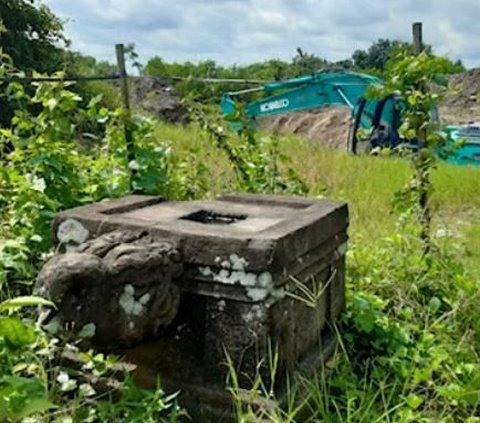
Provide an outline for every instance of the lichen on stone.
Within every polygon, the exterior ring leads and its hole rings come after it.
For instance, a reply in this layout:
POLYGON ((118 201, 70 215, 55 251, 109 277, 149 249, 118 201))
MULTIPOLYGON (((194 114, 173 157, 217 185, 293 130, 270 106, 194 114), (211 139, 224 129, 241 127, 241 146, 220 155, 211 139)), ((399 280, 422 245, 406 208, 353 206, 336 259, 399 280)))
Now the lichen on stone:
POLYGON ((347 248, 347 244, 348 243, 344 242, 337 247, 334 253, 334 258, 337 259, 341 258, 342 257, 346 254, 347 248))
MULTIPOLYGON (((119 299, 119 304, 123 310, 127 315, 132 315, 137 316, 141 315, 144 309, 144 304, 141 300, 137 301, 134 296, 135 290, 133 286, 129 284, 124 286, 124 291, 121 295, 119 299)), ((148 302, 149 294, 145 294, 148 295, 145 303, 148 302)))
POLYGON ((266 289, 259 287, 249 287, 246 292, 247 296, 253 300, 254 301, 260 301, 266 299, 269 293, 266 289))
POLYGON ((258 284, 262 287, 267 288, 271 286, 273 282, 273 279, 271 273, 267 272, 262 272, 258 277, 258 284))
POLYGON ((248 262, 245 258, 241 257, 236 254, 231 254, 230 257, 229 257, 232 269, 237 270, 243 270, 248 266, 248 262))
POLYGON ((72 251, 81 244, 87 240, 90 234, 88 230, 78 221, 74 219, 70 218, 60 223, 57 230, 57 237, 60 243, 66 246, 67 251, 72 251))
POLYGON ((260 301, 266 299, 273 291, 273 278, 270 272, 263 272, 259 274, 252 272, 246 272, 245 269, 248 265, 248 261, 237 254, 231 254, 228 260, 223 260, 219 257, 215 257, 215 262, 220 264, 220 269, 216 271, 209 267, 199 267, 200 274, 205 277, 211 277, 213 281, 229 285, 239 285, 247 288, 246 295, 254 301, 260 301))
POLYGON ((250 310, 246 313, 242 315, 242 319, 247 323, 250 323, 256 321, 262 320, 265 314, 265 308, 260 305, 253 305, 250 310))
POLYGON ((210 267, 206 266, 208 267, 199 267, 199 270, 202 275, 206 277, 211 276, 213 273, 210 267))
POLYGON ((225 300, 219 300, 217 303, 217 308, 219 312, 223 312, 224 311, 226 307, 226 303, 225 300))
POLYGON ((140 304, 144 305, 148 304, 149 300, 150 300, 151 296, 148 292, 141 297, 140 298, 138 301, 140 304))

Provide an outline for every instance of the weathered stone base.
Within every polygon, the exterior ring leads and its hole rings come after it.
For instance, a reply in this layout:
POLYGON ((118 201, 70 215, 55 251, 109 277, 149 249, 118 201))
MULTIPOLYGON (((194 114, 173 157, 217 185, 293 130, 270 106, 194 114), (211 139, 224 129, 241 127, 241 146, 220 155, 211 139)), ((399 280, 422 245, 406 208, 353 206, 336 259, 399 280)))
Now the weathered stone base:
MULTIPOLYGON (((275 400, 269 399, 259 395, 253 399, 248 389, 235 388, 231 385, 224 387, 199 381, 186 382, 172 376, 156 374, 150 361, 140 354, 143 348, 158 358, 166 352, 159 346, 139 346, 126 354, 138 368, 133 372, 135 383, 144 388, 156 388, 158 380, 167 393, 178 393, 178 403, 187 410, 193 421, 197 423, 237 423, 236 412, 240 401, 245 410, 248 406, 251 410, 262 410, 267 411, 285 407, 288 394, 282 379, 275 391, 275 400), (235 392, 236 398, 231 393, 230 388, 235 392), (155 348, 159 349, 155 354, 155 348)), ((314 350, 299 363, 297 369, 289 374, 289 389, 295 389, 299 383, 299 378, 312 377, 317 373, 322 371, 322 367, 326 360, 333 355, 337 344, 336 338, 331 331, 323 337, 323 345, 319 345, 317 350, 314 350)), ((267 419, 257 421, 261 423, 268 423, 267 419)))
POLYGON ((160 198, 135 196, 89 205, 58 214, 54 222, 54 236, 59 250, 68 253, 58 259, 66 273, 52 279, 39 277, 39 288, 46 286, 49 293, 58 293, 62 303, 60 310, 70 310, 73 301, 77 315, 68 314, 70 320, 98 328, 97 335, 89 338, 94 348, 115 345, 128 361, 138 365, 136 379, 139 386, 156 387, 158 377, 169 390, 182 390, 181 401, 191 409, 218 418, 232 416, 231 395, 224 389, 231 370, 238 376, 238 386, 248 391, 259 376, 267 387, 273 385, 281 404, 286 384, 298 372, 306 374, 321 367, 321 362, 331 354, 334 343, 331 328, 338 320, 345 303, 344 280, 347 243, 348 212, 346 204, 321 200, 275 196, 227 195, 214 200, 183 202, 166 201, 160 198), (76 251, 95 251, 95 259, 100 261, 101 276, 93 282, 89 272, 73 272, 70 262, 76 251), (83 322, 85 304, 91 304, 94 296, 97 311, 107 300, 116 306, 110 317, 90 315, 93 322, 83 322), (133 233, 139 240, 124 242, 123 237, 133 233), (274 382, 270 380, 273 360, 277 363, 274 382), (104 244, 112 245, 111 253, 104 255, 104 244), (142 342, 134 348, 125 349, 137 341, 142 342), (122 330, 112 331, 120 321, 122 330), (110 335, 109 343, 101 344, 110 335), (113 242, 120 236, 123 242, 113 242), (106 291, 98 288, 105 285, 106 291))

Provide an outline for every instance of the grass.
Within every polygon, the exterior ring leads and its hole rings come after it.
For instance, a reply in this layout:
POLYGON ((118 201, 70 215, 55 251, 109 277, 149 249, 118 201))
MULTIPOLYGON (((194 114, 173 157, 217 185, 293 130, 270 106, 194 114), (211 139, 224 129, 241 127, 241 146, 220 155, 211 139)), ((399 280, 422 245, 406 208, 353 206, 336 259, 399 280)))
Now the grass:
MULTIPOLYGON (((394 228, 396 220, 391 211, 391 205, 394 192, 402 188, 409 178, 410 171, 407 159, 364 156, 354 156, 348 153, 327 148, 297 136, 282 137, 281 146, 282 153, 288 156, 293 167, 310 186, 310 196, 320 196, 348 202, 351 219, 350 235, 354 242, 371 242, 389 234, 394 228)), ((432 200, 434 211, 434 232, 452 234, 464 246, 466 262, 471 269, 480 272, 480 167, 464 167, 443 163, 433 173, 432 178, 434 189, 432 200)), ((163 123, 159 123, 156 128, 158 141, 169 141, 180 156, 193 148, 196 150, 196 159, 208 166, 210 195, 214 196, 228 189, 234 177, 226 157, 215 148, 205 135, 194 125, 184 128, 163 123)))

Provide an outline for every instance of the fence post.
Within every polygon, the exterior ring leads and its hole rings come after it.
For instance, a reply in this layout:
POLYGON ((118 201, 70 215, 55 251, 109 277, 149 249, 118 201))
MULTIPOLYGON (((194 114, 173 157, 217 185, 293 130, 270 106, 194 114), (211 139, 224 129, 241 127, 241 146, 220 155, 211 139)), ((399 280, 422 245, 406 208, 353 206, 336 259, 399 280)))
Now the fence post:
MULTIPOLYGON (((120 85, 123 107, 123 114, 124 132, 126 144, 127 156, 128 164, 135 160, 135 148, 132 131, 131 113, 128 89, 128 76, 126 70, 124 44, 115 44, 116 51, 117 63, 120 79, 120 85)), ((129 167, 130 171, 130 187, 133 192, 133 178, 136 174, 136 170, 129 167)))
MULTIPOLYGON (((431 242, 430 238, 431 220, 431 214, 430 195, 429 191, 431 185, 429 172, 417 167, 417 180, 419 184, 419 204, 421 211, 420 219, 421 229, 420 236, 423 246, 423 251, 426 256, 430 252, 431 242)), ((413 53, 416 57, 422 53, 423 49, 422 22, 416 22, 412 24, 413 44, 413 53)), ((421 129, 418 134, 419 142, 424 144, 426 147, 427 139, 427 129, 421 129)), ((422 83, 420 89, 425 89, 422 83)))
POLYGON ((412 24, 413 42, 413 51, 414 55, 419 55, 423 50, 423 44, 422 27, 422 23, 420 22, 416 22, 412 24))

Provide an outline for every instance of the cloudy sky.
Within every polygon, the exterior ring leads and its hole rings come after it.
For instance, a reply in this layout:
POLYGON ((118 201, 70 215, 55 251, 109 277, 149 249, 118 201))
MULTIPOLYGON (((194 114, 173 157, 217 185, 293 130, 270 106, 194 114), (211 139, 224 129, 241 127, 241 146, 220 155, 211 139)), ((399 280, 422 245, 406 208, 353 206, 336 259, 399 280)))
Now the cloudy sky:
POLYGON ((210 58, 222 64, 241 64, 273 58, 291 59, 297 47, 330 60, 339 60, 351 56, 353 50, 366 48, 379 37, 410 41, 412 21, 424 22, 424 41, 433 45, 436 52, 454 59, 460 58, 468 67, 480 66, 480 26, 477 21, 480 14, 480 0, 43 0, 56 14, 67 21, 65 27, 75 49, 102 59, 114 61, 114 43, 134 43, 143 63, 156 54, 169 61, 197 61, 210 58))

